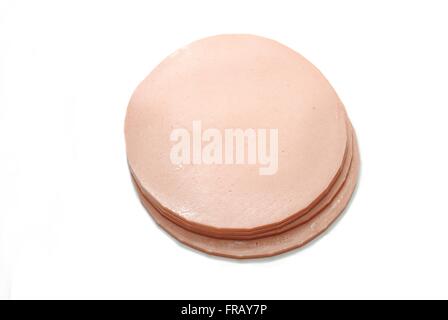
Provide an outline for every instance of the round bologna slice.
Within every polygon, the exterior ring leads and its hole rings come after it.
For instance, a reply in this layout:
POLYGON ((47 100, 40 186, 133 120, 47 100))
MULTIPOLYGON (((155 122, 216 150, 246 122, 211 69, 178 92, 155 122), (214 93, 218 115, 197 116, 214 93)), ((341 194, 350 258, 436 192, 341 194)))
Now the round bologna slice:
POLYGON ((181 227, 167 219, 156 210, 146 199, 136 185, 137 191, 143 204, 156 222, 159 225, 176 239, 186 245, 209 254, 232 258, 244 259, 268 257, 280 254, 303 246, 324 232, 342 213, 348 204, 355 189, 358 176, 360 162, 358 149, 356 141, 354 143, 353 158, 347 178, 343 186, 329 205, 324 208, 321 212, 308 221, 292 229, 280 234, 252 240, 233 240, 212 238, 189 231, 181 227))
POLYGON ((203 39, 177 51, 165 60, 138 86, 129 104, 125 127, 127 152, 130 169, 142 192, 163 213, 192 227, 194 231, 208 230, 212 233, 244 234, 269 229, 295 219, 307 212, 322 199, 336 181, 343 167, 348 142, 344 108, 330 84, 313 65, 296 52, 274 41, 259 37, 246 35, 225 35, 203 39), (241 143, 231 137, 242 135, 241 143))

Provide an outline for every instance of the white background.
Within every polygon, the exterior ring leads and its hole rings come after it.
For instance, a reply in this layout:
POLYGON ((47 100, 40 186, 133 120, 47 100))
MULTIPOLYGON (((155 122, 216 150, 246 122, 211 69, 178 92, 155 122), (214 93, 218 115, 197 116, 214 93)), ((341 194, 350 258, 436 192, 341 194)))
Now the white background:
POLYGON ((446 1, 203 1, 8 1, 0 0, 0 297, 5 298, 273 298, 448 298, 448 122, 448 9, 446 1), (318 67, 330 81, 345 104, 358 133, 362 158, 362 175, 357 193, 348 211, 331 231, 304 249, 272 259, 241 262, 211 257, 181 246, 157 227, 139 203, 130 181, 126 160, 123 129, 127 103, 136 85, 168 54, 196 39, 222 33, 251 33, 275 39, 300 52, 318 67))

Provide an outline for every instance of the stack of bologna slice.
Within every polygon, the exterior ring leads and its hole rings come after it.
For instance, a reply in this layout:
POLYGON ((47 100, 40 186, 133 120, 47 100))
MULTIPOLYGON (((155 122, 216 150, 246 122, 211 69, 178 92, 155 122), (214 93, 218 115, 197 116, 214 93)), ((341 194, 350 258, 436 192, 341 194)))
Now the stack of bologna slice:
POLYGON ((331 85, 315 67, 298 53, 272 40, 250 35, 221 35, 200 40, 178 50, 163 61, 136 89, 129 104, 125 126, 128 161, 133 181, 142 203, 157 223, 176 239, 187 245, 210 254, 235 258, 257 258, 275 255, 303 246, 327 229, 338 217, 347 205, 355 188, 359 169, 359 155, 355 134, 344 107, 331 85))

